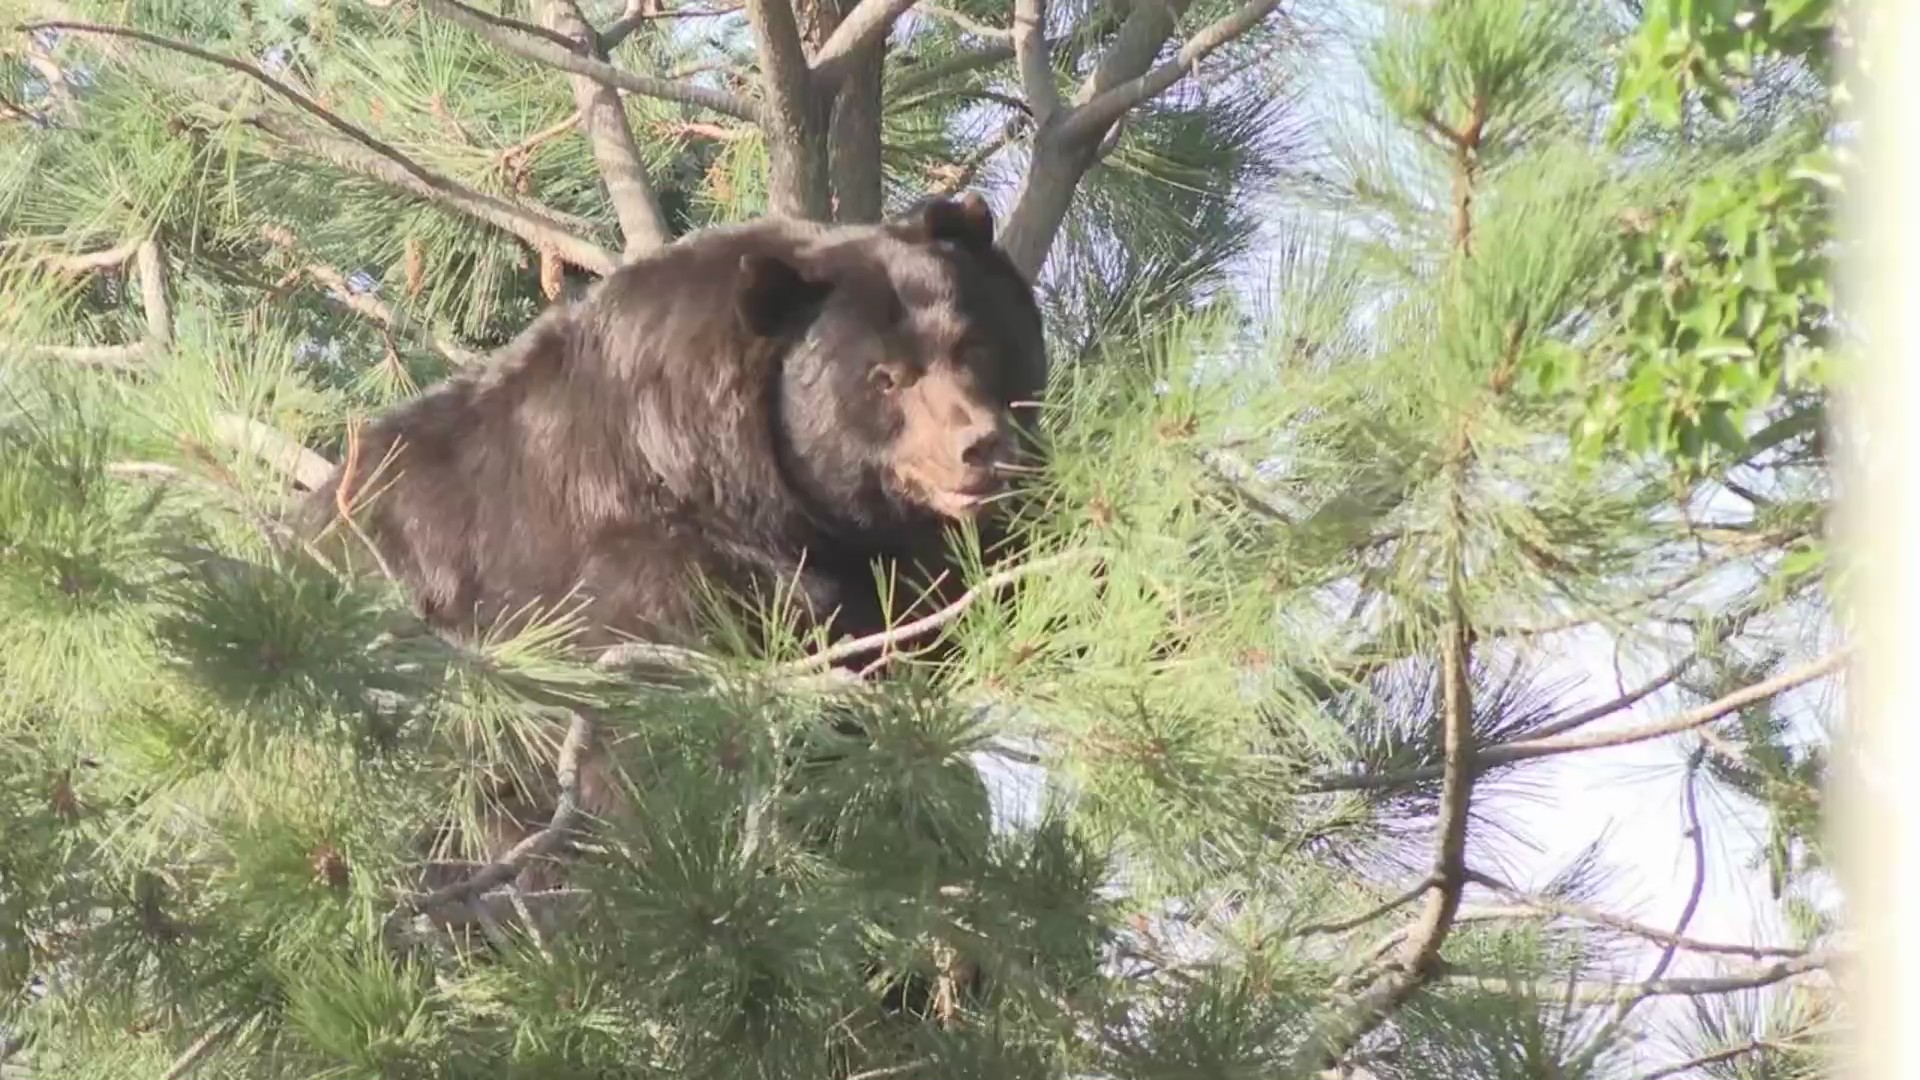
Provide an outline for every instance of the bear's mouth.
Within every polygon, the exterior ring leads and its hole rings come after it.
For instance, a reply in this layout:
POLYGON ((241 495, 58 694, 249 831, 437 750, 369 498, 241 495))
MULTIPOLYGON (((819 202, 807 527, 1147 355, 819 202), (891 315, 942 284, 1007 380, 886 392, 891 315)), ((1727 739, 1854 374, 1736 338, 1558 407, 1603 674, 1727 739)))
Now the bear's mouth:
POLYGON ((977 516, 983 508, 1004 492, 1006 486, 1002 478, 992 473, 955 486, 937 487, 929 485, 923 487, 925 503, 929 509, 942 516, 957 520, 967 520, 977 516))

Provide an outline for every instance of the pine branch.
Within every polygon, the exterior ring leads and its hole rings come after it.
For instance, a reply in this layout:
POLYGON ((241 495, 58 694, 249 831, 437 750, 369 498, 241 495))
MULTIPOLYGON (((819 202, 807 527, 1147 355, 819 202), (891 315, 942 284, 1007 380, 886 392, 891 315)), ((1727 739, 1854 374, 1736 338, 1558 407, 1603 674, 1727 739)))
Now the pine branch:
MULTIPOLYGON (((23 32, 46 29, 128 38, 212 63, 255 80, 356 143, 360 152, 343 152, 344 147, 315 151, 338 164, 413 190, 425 197, 453 205, 543 248, 549 248, 584 269, 603 274, 615 267, 611 255, 571 233, 549 212, 543 214, 476 191, 425 168, 397 148, 349 122, 253 64, 158 35, 122 26, 70 21, 45 21, 17 26, 23 32)), ((295 135, 285 128, 282 137, 311 149, 326 146, 326 140, 295 135)), ((256 126, 273 129, 256 118, 256 126)))
POLYGON ((884 40, 900 17, 913 7, 916 0, 862 0, 842 20, 819 49, 810 64, 812 80, 816 91, 830 93, 844 82, 853 61, 863 50, 884 40))
POLYGON ((456 209, 521 239, 539 251, 550 252, 581 269, 602 275, 610 273, 619 265, 612 254, 566 229, 552 211, 487 195, 450 180, 422 181, 411 171, 378 154, 369 154, 354 144, 328 138, 267 115, 257 115, 246 121, 288 146, 312 155, 346 171, 356 173, 409 191, 423 199, 456 209))
POLYGON ((646 0, 628 0, 625 12, 600 32, 600 49, 609 54, 642 26, 652 21, 719 17, 743 11, 743 5, 737 4, 711 8, 683 9, 668 11, 646 11, 646 0))
POLYGON ((1109 85, 1075 108, 1060 126, 1060 137, 1071 139, 1098 138, 1125 113, 1163 93, 1189 74, 1200 61, 1221 47, 1245 35, 1280 7, 1281 0, 1250 0, 1237 9, 1201 30, 1186 42, 1172 59, 1150 71, 1109 85))
MULTIPOLYGON (((1532 737, 1537 739, 1563 734, 1627 709, 1677 681, 1701 659, 1702 649, 1696 648, 1649 681, 1614 699, 1588 708, 1533 731, 1532 737)), ((1716 646, 1730 639, 1761 613, 1761 607, 1750 607, 1727 620, 1710 635, 1709 644, 1716 646)))
POLYGON ((1476 773, 1471 676, 1473 629, 1466 598, 1465 546, 1471 529, 1464 502, 1471 450, 1468 423, 1462 422, 1449 466, 1452 535, 1447 568, 1447 629, 1442 641, 1443 705, 1441 788, 1434 842, 1433 870, 1426 885, 1424 910, 1399 943, 1394 960, 1352 1003, 1324 1020, 1303 1048, 1308 1060, 1297 1062, 1293 1075, 1338 1074, 1341 1059, 1431 980, 1442 967, 1440 953, 1453 928, 1468 878, 1466 852, 1472 794, 1476 773))
MULTIPOLYGON (((1648 725, 1585 736, 1526 739, 1482 748, 1477 755, 1478 765, 1483 768, 1539 758, 1650 741, 1702 727, 1730 714, 1825 676, 1841 668, 1848 651, 1841 648, 1813 662, 1735 692, 1713 702, 1648 725)), ((1427 767, 1388 773, 1318 776, 1308 781, 1307 790, 1315 792, 1393 788, 1434 779, 1442 774, 1441 768, 1427 767)))
POLYGON ((209 1028, 182 1052, 162 1075, 161 1080, 182 1080, 196 1070, 241 1024, 235 1020, 229 1020, 209 1028))
MULTIPOLYGON (((922 3, 918 6, 920 12, 952 24, 969 33, 992 40, 1013 40, 1014 32, 998 26, 978 20, 962 12, 938 4, 922 3)), ((1020 17, 1018 11, 1024 0, 1016 0, 1016 25, 1020 17)))
MULTIPOLYGON (((576 74, 569 77, 582 128, 588 138, 624 238, 623 257, 630 260, 643 253, 663 246, 671 240, 671 230, 641 159, 619 91, 587 75, 576 74)), ((562 39, 571 39, 574 48, 583 52, 597 46, 599 38, 572 0, 547 0, 547 18, 562 39)))
POLYGON ((1600 925, 1651 941, 1690 952, 1744 956, 1756 959, 1804 956, 1808 950, 1784 946, 1747 945, 1706 941, 1648 925, 1587 905, 1527 894, 1486 874, 1471 871, 1468 880, 1514 901, 1516 906, 1510 910, 1516 915, 1537 914, 1558 915, 1600 925))
POLYGON ((583 55, 542 36, 536 36, 497 25, 483 13, 455 0, 420 0, 427 9, 465 27, 492 44, 513 55, 550 65, 635 94, 700 108, 746 120, 760 120, 758 109, 730 93, 687 83, 641 75, 583 55))

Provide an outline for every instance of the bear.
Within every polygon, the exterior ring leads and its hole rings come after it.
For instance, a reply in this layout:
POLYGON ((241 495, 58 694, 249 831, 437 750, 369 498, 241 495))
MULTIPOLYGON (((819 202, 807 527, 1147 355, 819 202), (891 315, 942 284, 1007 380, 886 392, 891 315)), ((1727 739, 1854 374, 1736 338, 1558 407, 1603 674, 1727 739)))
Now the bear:
MULTIPOLYGON (((1049 375, 1041 315, 1032 287, 995 243, 992 212, 972 194, 930 201, 882 225, 828 225, 774 217, 696 232, 616 270, 574 304, 550 309, 486 365, 459 373, 384 415, 359 434, 349 460, 306 499, 299 518, 303 535, 336 534, 343 504, 362 543, 333 543, 349 562, 369 543, 433 626, 469 639, 567 604, 581 619, 584 646, 634 639, 697 648, 703 582, 744 603, 789 595, 798 629, 821 627, 837 638, 873 634, 889 624, 874 566, 947 597, 959 579, 947 530, 969 525, 990 544, 1003 515, 989 513, 1028 459, 1031 409, 1049 375)), ((910 586, 889 591, 904 604, 924 595, 910 586)))
MULTIPOLYGON (((950 600, 963 584, 949 535, 956 525, 975 529, 990 559, 1005 533, 1005 502, 1040 458, 1032 409, 1049 379, 1046 343, 1034 287, 995 243, 993 215, 977 195, 931 200, 879 225, 830 225, 773 217, 695 232, 614 271, 575 302, 551 308, 484 366, 462 371, 377 419, 351 441, 348 460, 303 502, 298 529, 356 563, 370 544, 384 570, 404 584, 425 621, 456 639, 502 630, 534 608, 568 606, 581 617, 581 644, 601 648, 633 639, 699 649, 706 585, 737 601, 749 622, 772 595, 790 599, 778 617, 842 640, 880 632, 915 599, 950 600)), ((482 845, 491 858, 546 825, 556 791, 501 790, 482 845)), ((618 815, 621 801, 601 747, 581 768, 580 808, 592 819, 618 815)), ((539 865, 522 874, 523 889, 554 888, 557 871, 539 865)), ((905 988, 894 988, 887 1007, 903 1008, 905 988)))

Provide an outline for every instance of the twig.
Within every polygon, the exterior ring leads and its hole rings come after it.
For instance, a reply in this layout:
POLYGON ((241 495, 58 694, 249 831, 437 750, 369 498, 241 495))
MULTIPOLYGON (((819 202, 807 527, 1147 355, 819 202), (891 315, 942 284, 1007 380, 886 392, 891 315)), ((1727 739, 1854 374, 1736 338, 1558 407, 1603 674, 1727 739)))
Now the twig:
POLYGON ((708 8, 648 12, 644 10, 644 0, 629 0, 626 12, 607 25, 600 33, 600 48, 610 53, 628 37, 649 21, 720 17, 741 12, 745 6, 739 4, 708 8))
POLYGON ((252 63, 161 36, 123 26, 73 21, 46 21, 18 26, 23 31, 50 29, 129 38, 209 62, 256 80, 412 180, 409 187, 457 205, 534 243, 555 246, 562 255, 585 269, 600 273, 610 272, 614 264, 611 256, 585 240, 571 234, 551 216, 476 191, 425 168, 397 148, 344 119, 252 63))
POLYGON ((1764 1040, 1756 1039, 1744 1044, 1726 1048, 1662 1067, 1641 1076, 1639 1080, 1661 1080, 1707 1066, 1722 1063, 1775 1048, 1774 1044, 1764 1040))
MULTIPOLYGON (((403 331, 407 328, 391 306, 371 293, 353 291, 343 273, 334 267, 319 263, 312 263, 303 267, 305 275, 337 294, 339 303, 346 308, 375 322, 389 331, 403 331)), ((436 350, 456 365, 464 366, 479 363, 482 356, 435 332, 429 331, 422 336, 436 350)))
MULTIPOLYGON (((1830 674, 1842 666, 1849 650, 1842 648, 1821 659, 1730 694, 1711 703, 1644 726, 1582 736, 1527 739, 1485 747, 1476 755, 1480 768, 1595 749, 1615 747, 1649 741, 1700 728, 1727 715, 1830 674)), ((1306 787, 1310 792, 1326 792, 1399 787, 1436 778, 1442 773, 1436 766, 1395 772, 1351 775, 1323 775, 1312 778, 1306 787)))
POLYGON ((850 1075, 846 1080, 881 1080, 902 1075, 926 1067, 930 1062, 926 1058, 897 1065, 877 1068, 850 1075))
POLYGON ((420 0, 426 8, 465 27, 506 52, 644 96, 702 108, 747 120, 759 120, 759 110, 752 104, 724 91, 633 73, 606 62, 585 56, 544 37, 525 34, 497 25, 482 12, 454 0, 420 0))
POLYGON ((100 251, 62 255, 50 254, 37 256, 32 263, 53 273, 82 274, 123 265, 135 255, 143 240, 133 239, 100 251))
POLYGON ((1787 946, 1748 945, 1705 941, 1651 926, 1590 906, 1524 893, 1483 873, 1471 872, 1469 880, 1511 899, 1517 906, 1505 910, 1517 915, 1556 915, 1582 920, 1686 951, 1699 953, 1739 955, 1757 959, 1773 957, 1795 957, 1805 955, 1806 950, 1787 946))
POLYGON ((1420 897, 1432 883, 1430 878, 1423 880, 1405 892, 1360 915, 1344 920, 1326 923, 1309 924, 1293 930, 1288 936, 1293 938, 1345 933, 1382 917, 1420 897))
MULTIPOLYGON (((1698 810, 1697 789, 1701 755, 1697 750, 1690 758, 1683 786, 1683 803, 1686 826, 1684 832, 1691 848, 1693 876, 1689 893, 1673 932, 1643 986, 1656 985, 1670 968, 1680 949, 1687 928, 1696 914, 1706 885, 1707 873, 1706 841, 1698 810)), ((1643 994, 1622 1000, 1602 1031, 1591 1043, 1596 1048, 1609 1042, 1612 1035, 1624 1025, 1630 1014, 1648 995, 1643 994)))
MULTIPOLYGON (((993 40, 1011 40, 1014 32, 992 24, 986 23, 958 11, 939 4, 922 2, 917 10, 926 14, 959 27, 964 30, 975 35, 993 40)), ((1016 12, 1016 25, 1019 17, 1016 12)))
MULTIPOLYGON (((1700 997, 1730 994, 1767 987, 1803 975, 1826 970, 1835 960, 1826 952, 1816 952, 1723 976, 1669 978, 1621 986, 1598 983, 1574 983, 1568 996, 1575 1003, 1596 1005, 1615 1004, 1655 997, 1700 997)), ((1527 992, 1523 985, 1513 980, 1481 975, 1452 968, 1444 968, 1438 973, 1449 982, 1473 986, 1492 993, 1521 995, 1527 992)))
POLYGON ((842 642, 804 659, 785 664, 778 671, 782 674, 807 674, 851 658, 914 640, 927 635, 955 620, 983 596, 1040 572, 1062 566, 1096 554, 1090 549, 1043 558, 991 574, 944 608, 891 629, 842 642))
POLYGON ((192 1072, 229 1036, 240 1026, 238 1020, 227 1020, 210 1028, 200 1036, 177 1057, 162 1076, 161 1080, 181 1080, 192 1072))

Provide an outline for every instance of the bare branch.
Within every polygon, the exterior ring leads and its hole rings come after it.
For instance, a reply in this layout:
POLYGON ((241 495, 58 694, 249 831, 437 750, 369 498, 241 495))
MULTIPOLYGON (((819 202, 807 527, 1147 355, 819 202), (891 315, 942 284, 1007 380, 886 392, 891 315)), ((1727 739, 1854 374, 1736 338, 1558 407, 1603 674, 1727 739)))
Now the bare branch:
POLYGON ((1046 0, 1015 0, 1012 37, 1024 95, 1037 124, 1044 127, 1062 106, 1052 66, 1050 47, 1044 35, 1046 18, 1046 0))
POLYGON ((1737 944, 1705 941, 1644 924, 1591 906, 1524 893, 1485 874, 1474 872, 1469 874, 1469 880, 1513 900, 1517 906, 1506 910, 1516 915, 1539 914, 1563 916, 1607 927, 1635 936, 1690 952, 1747 956, 1755 959, 1803 956, 1807 950, 1792 947, 1737 944))
POLYGON ((150 238, 140 242, 136 251, 136 271, 140 282, 144 317, 147 325, 147 342, 155 351, 163 351, 171 347, 173 339, 172 318, 163 257, 156 241, 150 238))
POLYGON ((170 1065, 160 1080, 182 1080, 198 1068, 241 1024, 236 1020, 228 1020, 210 1027, 182 1052, 170 1065))
POLYGON ((122 266, 133 258, 142 243, 141 239, 133 239, 100 251, 70 254, 46 254, 35 257, 32 264, 56 274, 82 274, 122 266))
MULTIPOLYGON (((1583 736, 1527 739, 1482 748, 1476 757, 1481 768, 1533 759, 1649 741, 1697 729, 1732 713, 1825 676, 1841 668, 1848 651, 1841 648, 1814 662, 1735 692, 1713 702, 1648 725, 1583 736)), ((1350 775, 1324 775, 1311 779, 1307 789, 1318 792, 1393 788, 1440 777, 1441 769, 1429 767, 1389 773, 1350 775)))
POLYGON ((1146 73, 1108 86, 1074 109, 1060 125, 1061 137, 1070 139, 1097 138, 1126 112, 1166 91, 1192 71, 1198 62, 1214 51, 1251 31, 1280 6, 1281 0, 1251 0, 1190 38, 1173 59, 1146 73))
MULTIPOLYGON (((623 255, 630 260, 644 252, 662 247, 671 240, 671 231, 635 144, 619 90, 586 75, 575 74, 568 77, 584 131, 587 135, 625 241, 623 255)), ((572 39, 575 48, 582 51, 597 46, 598 37, 572 0, 547 0, 547 18, 562 39, 572 39)))
MULTIPOLYGON (((358 152, 341 153, 345 146, 323 155, 341 164, 357 158, 356 169, 455 206, 542 247, 550 247, 578 266, 599 273, 609 273, 615 264, 607 252, 568 232, 549 211, 545 214, 473 190, 425 168, 392 145, 359 128, 253 64, 158 35, 120 26, 68 21, 50 21, 21 25, 20 30, 52 29, 129 38, 215 64, 259 82, 373 154, 371 159, 358 152)), ((307 139, 306 145, 325 145, 321 140, 307 139)), ((298 143, 300 137, 283 135, 298 143)))
POLYGON ((257 421, 231 414, 221 414, 212 420, 212 433, 216 439, 229 446, 253 454, 309 490, 317 490, 333 473, 333 464, 285 434, 257 421))
POLYGON ((636 94, 702 108, 747 120, 759 120, 758 111, 750 104, 727 92, 682 82, 640 75, 580 54, 543 37, 520 33, 492 22, 486 15, 455 0, 420 0, 425 7, 465 27, 508 53, 563 69, 636 94))
MULTIPOLYGON (((352 290, 344 274, 336 268, 315 262, 304 267, 304 274, 338 294, 340 303, 350 310, 370 319, 390 331, 400 332, 406 329, 404 321, 390 306, 376 296, 352 290)), ((423 336, 432 347, 456 365, 463 366, 482 362, 482 356, 437 333, 430 331, 423 336)))
MULTIPOLYGON (((1667 978, 1618 986, 1600 983, 1577 983, 1571 989, 1570 999, 1578 1004, 1605 1005, 1655 997, 1699 997, 1731 994, 1767 987, 1804 975, 1824 971, 1836 961, 1826 952, 1815 952, 1723 976, 1667 978)), ((1493 993, 1524 996, 1530 989, 1523 983, 1444 967, 1439 973, 1448 982, 1469 985, 1493 993)))
POLYGON ((32 358, 55 361, 81 367, 130 372, 141 370, 144 366, 141 362, 147 354, 147 345, 34 346, 0 342, 0 350, 17 350, 32 358))

